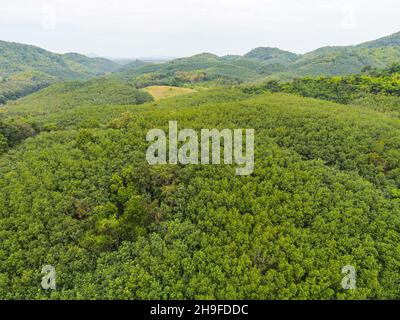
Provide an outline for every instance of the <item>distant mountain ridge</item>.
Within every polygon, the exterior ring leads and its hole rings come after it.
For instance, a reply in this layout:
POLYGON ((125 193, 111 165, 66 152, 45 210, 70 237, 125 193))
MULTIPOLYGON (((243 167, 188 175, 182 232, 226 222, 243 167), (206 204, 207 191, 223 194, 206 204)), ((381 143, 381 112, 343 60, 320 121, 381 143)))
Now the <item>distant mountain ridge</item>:
POLYGON ((347 75, 361 72, 367 66, 374 68, 383 68, 400 61, 400 32, 390 36, 352 46, 337 46, 323 47, 305 54, 298 54, 271 47, 259 47, 252 50, 242 56, 238 55, 228 55, 220 57, 210 53, 204 53, 185 58, 176 59, 165 63, 142 66, 137 64, 124 66, 112 75, 128 81, 135 81, 141 86, 160 84, 173 85, 191 82, 213 81, 226 82, 239 82, 256 81, 268 78, 289 79, 306 76, 318 76, 347 75))
POLYGON ((160 63, 137 60, 131 61, 125 65, 103 58, 90 58, 79 53, 56 54, 38 47, 10 42, 0 41, 0 104, 8 100, 12 100, 41 89, 57 81, 70 80, 83 80, 110 73, 109 77, 122 81, 135 83, 138 88, 153 85, 174 85, 191 84, 199 82, 213 82, 221 84, 232 84, 246 82, 260 81, 273 78, 286 80, 306 76, 318 76, 347 75, 361 72, 367 66, 381 69, 400 61, 400 32, 386 37, 352 46, 333 46, 323 47, 305 54, 298 54, 271 47, 258 47, 243 55, 228 55, 220 57, 211 53, 202 53, 189 57, 176 59, 160 63))
POLYGON ((376 68, 384 68, 392 64, 400 61, 400 33, 396 33, 390 36, 352 46, 339 46, 323 47, 300 56, 296 61, 289 66, 285 72, 293 74, 297 76, 340 75, 346 75, 361 72, 364 67, 369 66, 376 68))

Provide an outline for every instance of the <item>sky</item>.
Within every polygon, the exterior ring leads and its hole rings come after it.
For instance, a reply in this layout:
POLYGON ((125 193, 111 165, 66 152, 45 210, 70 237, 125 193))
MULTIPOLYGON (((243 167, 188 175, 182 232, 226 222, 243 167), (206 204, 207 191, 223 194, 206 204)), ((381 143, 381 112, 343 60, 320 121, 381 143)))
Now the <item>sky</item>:
POLYGON ((205 0, 36 0, 0 0, 0 40, 36 45, 51 51, 60 53, 75 52, 117 58, 133 58, 182 57, 204 52, 209 52, 220 55, 231 54, 243 54, 256 47, 263 46, 276 47, 298 53, 305 53, 326 45, 351 45, 374 39, 400 31, 400 0, 205 0))

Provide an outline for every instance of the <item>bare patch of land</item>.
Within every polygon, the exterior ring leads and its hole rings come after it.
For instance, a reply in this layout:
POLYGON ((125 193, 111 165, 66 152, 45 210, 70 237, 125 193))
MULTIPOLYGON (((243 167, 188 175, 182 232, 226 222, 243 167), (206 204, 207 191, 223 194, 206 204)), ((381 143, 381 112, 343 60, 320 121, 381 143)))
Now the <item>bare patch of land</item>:
POLYGON ((169 86, 151 86, 144 88, 144 90, 154 97, 155 100, 158 100, 175 96, 197 92, 198 91, 188 88, 177 87, 169 86))

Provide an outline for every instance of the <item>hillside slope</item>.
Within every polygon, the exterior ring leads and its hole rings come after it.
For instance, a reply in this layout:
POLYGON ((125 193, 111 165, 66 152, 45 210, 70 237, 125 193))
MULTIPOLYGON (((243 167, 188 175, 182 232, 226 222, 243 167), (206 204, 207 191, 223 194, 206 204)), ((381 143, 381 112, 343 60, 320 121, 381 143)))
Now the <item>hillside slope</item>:
POLYGON ((108 105, 133 105, 142 104, 153 100, 152 96, 146 92, 135 88, 134 86, 118 81, 104 77, 97 78, 85 81, 69 81, 54 84, 40 91, 18 100, 14 102, 10 102, 5 106, 3 106, 0 110, 4 110, 7 115, 14 117, 16 116, 25 117, 39 116, 44 117, 51 114, 61 114, 71 108, 88 105, 95 105, 99 106, 108 105))
POLYGON ((0 104, 8 100, 12 100, 36 91, 47 86, 52 83, 62 80, 78 80, 87 79, 114 71, 118 69, 120 65, 106 59, 100 58, 90 58, 76 53, 60 54, 56 54, 34 46, 8 42, 0 41, 0 104))
POLYGON ((126 65, 112 75, 116 78, 136 83, 138 87, 143 87, 151 85, 175 85, 190 84, 210 82, 214 84, 225 84, 238 83, 257 80, 262 78, 270 73, 268 69, 269 65, 276 65, 275 61, 282 61, 278 59, 265 60, 238 56, 227 56, 221 57, 208 53, 202 53, 190 57, 177 59, 159 64, 148 65, 141 67, 126 65))
POLYGON ((400 33, 396 33, 390 36, 360 44, 355 46, 331 47, 324 47, 303 55, 293 63, 289 67, 287 71, 301 76, 308 75, 314 76, 323 75, 344 75, 357 73, 361 72, 364 67, 369 66, 375 68, 385 68, 392 64, 400 61, 400 33))
POLYGON ((80 299, 328 299, 399 298, 400 228, 400 121, 377 112, 283 94, 245 94, 241 90, 224 88, 186 95, 137 106, 83 106, 41 117, 42 124, 70 121, 70 126, 64 130, 45 132, 28 139, 0 159, 0 294, 3 298, 80 299), (177 120, 179 128, 191 128, 197 131, 206 128, 255 128, 255 171, 250 177, 235 176, 235 165, 171 165, 151 166, 146 163, 146 135, 149 129, 160 128, 167 130, 170 119, 177 120), (55 265, 57 272, 57 290, 40 290, 41 267, 48 264, 55 265), (343 290, 341 267, 351 265, 357 269, 357 290, 343 290), (81 123, 94 121, 98 124, 82 128, 81 123))
POLYGON ((79 54, 71 53, 62 55, 49 52, 43 49, 32 46, 0 41, 0 104, 4 104, 8 100, 12 100, 39 90, 55 82, 62 80, 69 80, 86 79, 107 73, 114 72, 110 77, 125 82, 134 83, 136 87, 141 88, 153 85, 161 85, 178 86, 199 84, 206 85, 233 84, 258 81, 268 78, 291 79, 302 76, 335 75, 347 75, 361 72, 365 67, 384 68, 393 63, 400 61, 400 32, 387 37, 353 46, 343 47, 324 47, 303 55, 299 55, 275 48, 261 47, 252 50, 243 56, 231 55, 221 57, 208 53, 204 53, 185 58, 176 59, 162 63, 150 63, 137 60, 122 66, 114 62, 101 58, 89 58, 79 54))
POLYGON ((288 79, 305 76, 334 75, 345 75, 359 73, 366 67, 383 68, 400 61, 400 32, 390 36, 353 46, 341 46, 324 47, 302 55, 297 54, 275 48, 261 47, 252 50, 243 56, 235 55, 230 55, 219 57, 209 53, 205 53, 186 58, 182 58, 159 64, 155 64, 141 67, 136 65, 123 67, 115 73, 115 76, 126 81, 133 81, 140 87, 152 85, 178 85, 209 82, 223 84, 239 83, 256 81, 267 78, 288 79))

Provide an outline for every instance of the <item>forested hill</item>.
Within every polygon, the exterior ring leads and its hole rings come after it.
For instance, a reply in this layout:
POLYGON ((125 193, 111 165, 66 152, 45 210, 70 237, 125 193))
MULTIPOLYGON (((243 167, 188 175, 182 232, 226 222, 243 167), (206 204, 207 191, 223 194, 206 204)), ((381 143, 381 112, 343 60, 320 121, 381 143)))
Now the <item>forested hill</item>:
POLYGON ((206 84, 234 84, 248 82, 261 81, 267 79, 291 79, 304 76, 335 75, 347 75, 361 72, 365 67, 384 68, 400 60, 400 32, 387 37, 353 46, 342 46, 324 47, 303 55, 268 47, 259 47, 242 56, 238 55, 228 55, 220 57, 209 53, 198 54, 191 57, 177 59, 162 63, 150 63, 137 60, 122 67, 115 62, 102 58, 90 58, 76 53, 56 54, 34 46, 0 41, 0 105, 9 100, 13 100, 46 87, 50 84, 62 80, 81 80, 113 72, 112 78, 133 83, 139 88, 154 85, 177 85, 201 83, 206 84))
POLYGON ((291 52, 281 50, 277 48, 263 47, 259 47, 252 50, 243 56, 246 58, 253 59, 261 61, 266 61, 270 63, 278 63, 286 65, 295 61, 298 59, 299 55, 291 52))
MULTIPOLYGON (((372 299, 400 299, 400 64, 379 70, 374 68, 399 58, 398 34, 386 38, 352 47, 329 47, 301 56, 273 48, 257 48, 244 56, 230 55, 221 57, 206 53, 158 64, 134 61, 122 69, 104 76, 87 79, 112 70, 114 65, 103 59, 92 59, 76 54, 57 55, 35 47, 2 43, 0 66, 3 86, 25 82, 42 85, 60 82, 0 107, 0 299, 372 299), (235 176, 235 165, 149 165, 146 159, 148 132, 155 128, 166 130, 170 120, 176 120, 180 129, 255 129, 254 170, 250 176, 235 176), (57 271, 57 290, 41 290, 42 267, 52 265, 57 271), (308 73, 326 73, 325 77, 304 77, 289 82, 273 80, 236 86, 230 83, 252 82, 274 76, 293 76, 308 73), (344 266, 354 266, 357 277, 357 290, 345 290, 342 285, 344 266), (327 76, 333 72, 347 73, 351 69, 365 69, 362 75, 327 76), (170 82, 186 88, 150 86, 170 82)), ((222 156, 228 146, 224 141, 220 150, 222 156)))
POLYGON ((116 70, 121 66, 116 63, 106 59, 100 58, 90 58, 76 53, 58 54, 47 51, 38 47, 22 44, 0 41, 0 104, 4 103, 8 100, 12 100, 36 91, 45 87, 52 83, 62 80, 81 80, 86 79, 111 72, 116 70))
MULTIPOLYGON (((4 118, 2 146, 7 148, 7 141, 19 144, 0 157, 0 296, 5 299, 291 299, 399 299, 400 227, 400 121, 378 112, 280 93, 245 93, 239 89, 215 89, 140 105, 80 105, 96 83, 75 86, 56 85, 33 96, 30 112, 25 104, 27 123, 4 118), (149 166, 146 161, 146 133, 153 128, 166 128, 170 119, 177 119, 180 128, 255 128, 255 173, 246 177, 234 176, 235 167, 228 165, 149 166), (37 112, 36 106, 45 105, 49 94, 67 99, 63 89, 72 91, 67 96, 80 104, 49 114, 37 112), (41 268, 49 263, 57 269, 57 290, 41 290, 41 268), (343 290, 341 267, 353 265, 357 271, 357 290, 343 290), (32 128, 47 127, 45 131, 32 134, 32 128)), ((8 116, 15 110, 10 108, 3 116, 8 116)))
POLYGON ((298 55, 296 60, 294 56, 287 55, 293 60, 286 67, 281 69, 285 71, 275 76, 286 77, 310 76, 331 75, 347 75, 361 72, 365 67, 369 66, 375 68, 385 68, 392 64, 400 61, 400 32, 387 37, 382 38, 353 46, 336 46, 324 47, 302 55, 298 55))
POLYGON ((387 47, 400 46, 400 31, 389 36, 383 37, 379 39, 372 41, 366 42, 359 45, 356 47, 372 48, 387 47))
POLYGON ((243 82, 256 81, 267 78, 290 79, 306 76, 316 76, 347 75, 361 72, 365 67, 383 68, 400 61, 400 32, 390 36, 353 46, 340 46, 324 47, 308 53, 301 55, 281 50, 277 48, 261 47, 252 50, 243 56, 237 55, 229 55, 220 57, 209 53, 203 53, 191 57, 176 59, 166 63, 146 65, 138 64, 127 65, 116 72, 113 76, 126 81, 134 81, 140 87, 151 85, 178 85, 190 83, 205 83, 209 82, 221 84, 239 83, 243 82))

